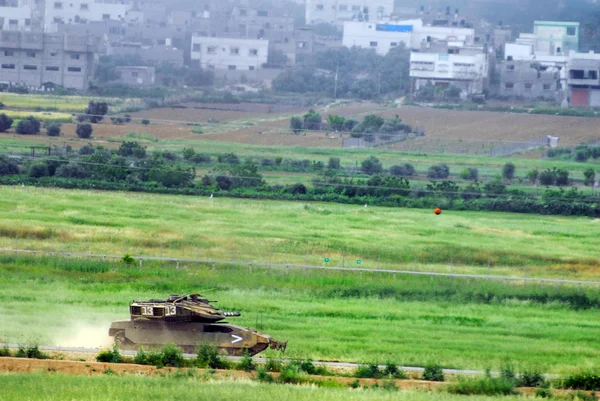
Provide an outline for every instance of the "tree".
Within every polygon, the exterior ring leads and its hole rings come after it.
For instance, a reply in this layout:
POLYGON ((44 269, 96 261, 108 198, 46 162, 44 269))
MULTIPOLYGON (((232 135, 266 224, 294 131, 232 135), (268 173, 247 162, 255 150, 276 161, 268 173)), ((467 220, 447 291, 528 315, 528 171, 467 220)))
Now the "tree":
POLYGON ((335 157, 330 157, 328 161, 327 168, 330 170, 337 170, 341 168, 341 166, 340 159, 335 157))
POLYGON ((56 137, 60 136, 61 132, 61 124, 56 122, 54 122, 46 125, 46 134, 47 136, 56 137))
POLYGON ((193 86, 197 87, 202 86, 209 86, 213 85, 214 81, 214 73, 209 70, 205 70, 198 67, 190 69, 186 75, 185 79, 185 83, 189 86, 193 86))
POLYGON ((478 178, 478 170, 475 168, 464 168, 460 173, 460 177, 464 180, 469 180, 476 181, 478 178))
POLYGON ((515 172, 515 165, 512 163, 507 163, 503 166, 503 170, 502 172, 503 178, 507 180, 511 180, 514 178, 515 172))
POLYGON ((383 167, 379 159, 374 156, 371 156, 365 160, 361 163, 361 169, 364 173, 369 174, 377 174, 382 172, 383 171, 383 167))
POLYGON ((335 131, 342 131, 344 127, 345 119, 344 117, 336 115, 331 115, 331 114, 327 116, 327 121, 330 126, 331 129, 335 131))
POLYGON ((191 148, 186 148, 188 147, 184 148, 183 147, 182 153, 185 160, 192 160, 196 153, 194 149, 190 147, 191 148))
POLYGON ((303 120, 299 117, 292 117, 290 121, 290 127, 294 133, 295 134, 297 134, 301 132, 303 128, 303 120))
POLYGON ((0 175, 8 175, 19 174, 19 168, 17 162, 4 156, 0 156, 0 175))
POLYGON ((238 165, 241 163, 239 158, 236 154, 232 153, 224 153, 226 154, 222 154, 218 155, 218 162, 221 163, 231 164, 238 165))
POLYGON ((395 165, 390 168, 390 174, 394 176, 409 177, 414 175, 415 174, 415 170, 413 165, 411 164, 405 163, 407 164, 399 165, 395 165))
POLYGON ((435 165, 431 166, 428 170, 428 178, 435 179, 445 179, 449 177, 450 172, 449 167, 445 164, 441 164, 439 165, 435 165))
POLYGON ((150 120, 146 118, 145 118, 141 120, 141 124, 145 126, 146 126, 150 125, 150 120))
POLYGON ((377 133, 385 122, 384 118, 380 116, 376 115, 366 115, 363 120, 362 124, 364 128, 363 132, 370 133, 377 133))
POLYGON ((108 104, 105 102, 100 102, 90 101, 86 109, 85 113, 89 119, 90 123, 97 123, 101 121, 108 112, 108 104))
POLYGON ((539 176, 539 172, 538 169, 532 169, 527 173, 526 178, 530 181, 532 185, 535 185, 539 176))
POLYGON ((91 138, 93 132, 93 128, 91 124, 89 123, 79 123, 81 124, 77 124, 76 133, 78 137, 83 139, 87 139, 91 138))
POLYGON ((245 187, 253 187, 260 186, 264 184, 262 177, 258 172, 258 167, 256 164, 249 161, 246 161, 244 164, 234 167, 228 172, 232 181, 232 188, 245 187))
POLYGON ((11 127, 13 123, 13 119, 7 116, 7 115, 3 113, 1 114, 0 115, 0 132, 6 132, 11 127))
POLYGON ((40 164, 35 164, 30 167, 29 176, 33 178, 36 178, 45 177, 49 175, 48 168, 46 164, 44 163, 38 163, 40 164))
POLYGON ((584 180, 584 184, 587 186, 591 186, 594 184, 595 180, 595 174, 596 176, 594 169, 590 168, 584 171, 584 175, 585 179, 584 180))
POLYGON ((132 141, 128 141, 122 143, 117 151, 120 156, 125 157, 146 158, 146 148, 142 147, 138 142, 132 141))
POLYGON ((556 172, 556 185, 559 186, 565 186, 569 185, 569 172, 565 170, 561 169, 557 169, 556 172))
POLYGON ((303 126, 304 130, 319 130, 321 129, 321 125, 322 119, 321 115, 311 108, 308 113, 304 115, 303 126))
POLYGON ((267 62, 268 66, 276 68, 281 68, 288 64, 289 59, 287 55, 280 49, 275 48, 271 46, 269 46, 267 62))
POLYGON ((41 124, 39 120, 33 116, 29 116, 19 121, 16 128, 16 133, 24 135, 34 135, 40 133, 41 124))
POLYGON ((91 172, 82 166, 77 164, 64 164, 56 169, 55 174, 56 177, 69 178, 79 178, 83 179, 91 177, 91 172))

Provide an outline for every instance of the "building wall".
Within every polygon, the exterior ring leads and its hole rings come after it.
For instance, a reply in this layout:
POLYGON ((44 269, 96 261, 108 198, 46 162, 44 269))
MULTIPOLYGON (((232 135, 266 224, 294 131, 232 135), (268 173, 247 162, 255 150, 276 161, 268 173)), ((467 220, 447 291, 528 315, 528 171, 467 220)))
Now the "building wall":
POLYGON ((133 66, 129 67, 118 67, 116 71, 120 78, 119 79, 120 82, 128 85, 137 86, 149 86, 155 84, 156 77, 155 68, 153 67, 140 67, 133 66))
POLYGON ((221 38, 198 36, 192 36, 191 45, 191 58, 192 64, 198 64, 207 69, 227 70, 227 69, 244 71, 261 69, 263 65, 267 62, 268 56, 269 41, 257 39, 221 38))
POLYGON ((376 21, 386 16, 390 16, 394 11, 395 0, 306 0, 306 5, 305 16, 307 24, 326 23, 335 24, 344 21, 355 19, 359 14, 363 14, 366 8, 368 11, 368 21, 376 21))
POLYGON ((33 9, 31 6, 21 4, 17 7, 0 7, 0 30, 25 31, 30 31, 32 27, 33 9))
POLYGON ((429 53, 411 52, 410 76, 416 81, 415 90, 419 90, 420 86, 430 82, 434 84, 446 84, 453 85, 458 87, 468 94, 480 93, 483 91, 488 75, 488 62, 487 55, 482 51, 477 54, 466 55, 441 53, 429 53))
POLYGON ((45 0, 45 32, 57 32, 59 23, 72 24, 88 21, 119 20, 125 20, 127 15, 127 11, 133 7, 124 0, 45 0))
POLYGON ((92 71, 94 56, 94 45, 85 37, 54 35, 35 33, 0 32, 0 81, 6 83, 21 84, 32 87, 39 87, 43 84, 49 82, 67 87, 81 90, 87 88, 89 76, 92 71))
POLYGON ((541 98, 549 100, 562 100, 564 91, 562 76, 561 71, 555 68, 549 68, 545 72, 532 67, 536 65, 531 61, 503 61, 500 65, 500 86, 499 95, 509 97, 521 97, 527 99, 536 99, 541 98))
POLYGON ((579 47, 579 34, 580 24, 571 22, 538 21, 534 21, 534 34, 537 35, 536 48, 537 52, 553 55, 560 54, 567 54, 571 51, 578 51, 579 47))

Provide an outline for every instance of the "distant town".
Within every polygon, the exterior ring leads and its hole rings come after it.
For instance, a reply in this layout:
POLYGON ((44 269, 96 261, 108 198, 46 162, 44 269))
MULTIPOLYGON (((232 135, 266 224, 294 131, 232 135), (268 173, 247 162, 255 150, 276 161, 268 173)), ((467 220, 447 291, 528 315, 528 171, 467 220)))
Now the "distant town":
MULTIPOLYGON (((312 63, 316 54, 333 49, 370 49, 379 57, 401 48, 409 58, 405 66, 410 79, 405 92, 428 99, 428 92, 447 91, 453 98, 474 100, 488 98, 553 101, 562 106, 600 106, 600 55, 580 47, 581 23, 577 21, 535 21, 527 32, 517 32, 509 24, 475 18, 452 6, 398 6, 394 0, 320 0, 290 1, 206 0, 165 2, 161 0, 0 0, 0 88, 24 88, 28 91, 53 91, 58 87, 85 92, 93 84, 110 82, 135 87, 167 86, 176 87, 187 85, 177 72, 183 69, 206 72, 228 82, 270 88, 281 74, 312 63), (102 69, 110 59, 108 72, 102 69)), ((313 74, 327 73, 316 68, 313 74)), ((328 73, 337 80, 337 71, 328 73)))

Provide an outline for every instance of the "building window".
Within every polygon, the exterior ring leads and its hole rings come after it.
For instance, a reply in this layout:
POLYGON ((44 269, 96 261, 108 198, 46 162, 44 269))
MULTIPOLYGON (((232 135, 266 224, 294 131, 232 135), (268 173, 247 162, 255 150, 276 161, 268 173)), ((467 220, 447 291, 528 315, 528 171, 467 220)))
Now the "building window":
POLYGON ((37 66, 35 65, 24 65, 23 68, 25 70, 37 70, 37 66))
POLYGON ((55 52, 50 52, 50 56, 52 57, 56 57, 57 55, 57 53, 55 52))
POLYGON ((514 56, 511 55, 507 56, 507 61, 513 61, 513 57, 514 56))
POLYGON ((589 79, 596 80, 598 79, 598 71, 594 70, 589 70, 589 79))
POLYGON ((138 72, 133 72, 131 73, 132 77, 138 77, 138 72))
POLYGON ((201 50, 201 45, 199 44, 193 44, 192 51, 196 52, 200 52, 201 50))
POLYGON ((80 72, 83 70, 79 67, 68 67, 68 72, 80 72))
POLYGON ((348 6, 346 5, 339 5, 339 10, 342 11, 346 11, 348 10, 348 6))
POLYGON ((246 16, 247 14, 247 10, 245 9, 240 9, 239 15, 242 16, 246 16))
POLYGON ((105 20, 109 20, 110 18, 110 14, 102 14, 102 19, 105 20))
POLYGON ((31 26, 31 19, 27 18, 23 21, 25 22, 25 26, 31 26))
POLYGON ((525 83, 525 85, 524 85, 526 90, 531 90, 533 85, 531 84, 533 83, 525 83))
POLYGON ((512 71, 515 70, 515 66, 511 64, 510 64, 506 66, 506 70, 512 71))
POLYGON ((62 2, 55 2, 54 5, 54 9, 62 9, 62 2))
POLYGON ((322 4, 317 4, 316 6, 316 10, 321 11, 325 10, 324 9, 324 5, 322 4))
POLYGON ((268 11, 262 10, 258 10, 257 12, 257 16, 262 17, 268 17, 268 11))
POLYGON ((543 86, 543 90, 547 90, 545 91, 551 90, 551 85, 549 84, 544 84, 543 86))
POLYGON ((2 64, 1 67, 3 69, 15 69, 15 64, 2 64))
POLYGON ((80 55, 78 54, 72 54, 71 53, 70 58, 74 60, 78 60, 80 59, 80 55))
POLYGON ((206 69, 207 68, 210 70, 215 70, 215 66, 211 64, 206 65, 206 69))
POLYGON ((374 41, 371 41, 370 43, 370 47, 376 47, 378 46, 378 42, 374 41))
POLYGON ((249 66, 249 70, 252 71, 254 71, 256 69, 255 66, 249 66))
POLYGON ((218 49, 214 46, 208 46, 207 49, 207 53, 210 54, 216 54, 217 50, 218 49))
POLYGON ((10 50, 5 50, 4 52, 4 56, 9 57, 15 56, 14 55, 14 51, 10 50))
POLYGON ((298 48, 306 48, 307 46, 307 42, 298 42, 298 48))
POLYGON ((88 10, 89 8, 88 4, 86 3, 82 3, 80 6, 80 10, 88 10))
POLYGON ((14 19, 10 19, 9 21, 9 25, 12 27, 18 27, 18 20, 14 19))
POLYGON ((258 54, 258 49, 250 49, 249 51, 249 55, 252 56, 257 56, 258 54))
POLYGON ((352 11, 360 11, 360 7, 361 9, 360 5, 353 5, 352 7, 352 11))
POLYGON ((231 70, 236 70, 237 68, 237 66, 235 65, 228 65, 228 69, 231 70))
POLYGON ((31 52, 29 51, 27 52, 26 53, 26 57, 33 58, 37 57, 36 56, 36 53, 35 52, 31 52))
POLYGON ((230 50, 230 54, 235 55, 239 55, 239 48, 235 47, 231 47, 230 50))
POLYGON ((505 83, 505 88, 508 89, 513 89, 514 87, 514 83, 510 83, 509 82, 505 83))
POLYGON ((46 71, 59 71, 59 67, 57 66, 46 66, 46 71))
POLYGON ((391 42, 390 45, 392 47, 396 47, 398 46, 398 42, 391 42))
POLYGON ((567 27, 567 35, 571 36, 575 36, 576 34, 576 28, 574 27, 567 27))

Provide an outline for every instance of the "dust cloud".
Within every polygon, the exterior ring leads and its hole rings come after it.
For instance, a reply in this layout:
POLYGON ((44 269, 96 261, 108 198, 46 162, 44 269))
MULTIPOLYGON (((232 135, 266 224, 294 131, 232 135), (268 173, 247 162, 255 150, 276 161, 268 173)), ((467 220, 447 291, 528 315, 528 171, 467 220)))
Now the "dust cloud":
POLYGON ((108 348, 112 346, 113 342, 113 338, 108 335, 108 329, 110 326, 110 322, 104 324, 96 323, 78 323, 71 327, 66 331, 57 335, 53 342, 56 346, 65 347, 90 348, 108 348))

